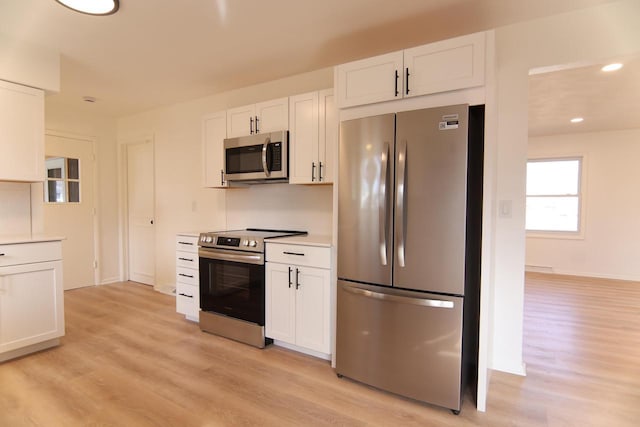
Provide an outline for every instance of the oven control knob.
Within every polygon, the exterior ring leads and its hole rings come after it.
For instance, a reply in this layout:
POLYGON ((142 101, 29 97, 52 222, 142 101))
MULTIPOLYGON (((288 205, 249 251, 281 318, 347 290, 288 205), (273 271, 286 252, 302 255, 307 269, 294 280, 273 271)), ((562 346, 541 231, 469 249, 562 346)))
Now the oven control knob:
POLYGON ((250 240, 249 242, 249 246, 251 247, 255 247, 257 246, 257 242, 254 240, 250 240))
POLYGON ((206 243, 211 243, 213 240, 211 236, 207 236, 206 239, 206 243))
POLYGON ((245 239, 242 244, 244 246, 249 246, 249 241, 245 239))

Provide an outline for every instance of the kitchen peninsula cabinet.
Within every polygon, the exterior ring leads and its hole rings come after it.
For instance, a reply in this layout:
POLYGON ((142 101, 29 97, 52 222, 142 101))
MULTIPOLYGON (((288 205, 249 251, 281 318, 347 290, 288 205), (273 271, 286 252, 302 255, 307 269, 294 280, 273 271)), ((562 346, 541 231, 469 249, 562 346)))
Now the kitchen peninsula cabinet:
POLYGON ((254 104, 230 109, 227 110, 227 137, 230 138, 268 132, 279 131, 288 129, 289 99, 286 97, 254 104))
POLYGON ((204 187, 224 188, 229 185, 224 176, 224 140, 227 134, 226 122, 227 116, 226 111, 222 111, 214 114, 206 115, 203 119, 202 129, 203 137, 202 145, 203 171, 203 183, 204 187))
POLYGON ((60 337, 64 335, 64 301, 62 275, 62 246, 60 240, 31 242, 29 239, 18 243, 0 244, 0 362, 57 345, 60 337))
POLYGON ((303 245, 268 242, 266 246, 266 283, 265 332, 267 337, 274 339, 276 344, 319 357, 328 359, 331 353, 330 330, 330 300, 330 280, 331 248, 303 245))
POLYGON ((181 233, 176 236, 176 311, 185 315, 186 319, 197 322, 199 321, 200 302, 199 283, 198 233, 181 233))
POLYGON ((336 77, 337 103, 339 108, 344 108, 461 89, 484 85, 485 75, 485 33, 475 33, 387 54, 339 65, 336 69, 336 77))
POLYGON ((44 144, 44 91, 15 84, 0 80, 0 132, 0 181, 40 182, 44 180, 44 167, 45 163, 44 144))
POLYGON ((338 122, 334 100, 333 89, 297 95, 289 98, 290 152, 290 183, 296 184, 333 183, 333 165, 338 136, 338 122))

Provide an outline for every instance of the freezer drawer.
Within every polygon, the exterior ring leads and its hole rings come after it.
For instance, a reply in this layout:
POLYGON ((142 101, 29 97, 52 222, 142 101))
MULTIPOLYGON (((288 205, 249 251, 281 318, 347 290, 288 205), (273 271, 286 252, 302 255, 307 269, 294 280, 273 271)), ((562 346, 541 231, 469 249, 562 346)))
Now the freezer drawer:
POLYGON ((337 305, 336 373, 390 392, 455 410, 460 410, 461 400, 461 361, 462 337, 463 297, 445 297, 438 295, 357 284, 338 280, 337 305))

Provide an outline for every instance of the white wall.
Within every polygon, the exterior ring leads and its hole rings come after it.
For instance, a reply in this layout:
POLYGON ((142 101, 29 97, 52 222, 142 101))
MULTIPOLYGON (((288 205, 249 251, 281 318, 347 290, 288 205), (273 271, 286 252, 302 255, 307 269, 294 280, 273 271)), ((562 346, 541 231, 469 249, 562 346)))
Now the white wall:
POLYGON ((586 180, 582 193, 585 205, 583 229, 584 239, 567 239, 526 237, 526 265, 550 267, 553 273, 632 280, 640 280, 640 200, 637 188, 640 181, 640 168, 637 163, 640 158, 640 129, 604 132, 571 134, 529 138, 528 158, 558 157, 579 155, 584 156, 583 173, 586 180))
POLYGON ((182 231, 206 231, 235 228, 254 227, 289 227, 327 234, 331 232, 331 186, 301 186, 278 184, 271 184, 238 189, 214 189, 202 187, 202 146, 201 121, 203 116, 229 108, 325 88, 333 87, 333 70, 329 68, 177 104, 136 115, 118 119, 118 141, 122 144, 139 139, 142 134, 152 136, 155 144, 155 182, 156 192, 155 232, 156 288, 162 290, 171 289, 175 284, 175 234, 182 231))
POLYGON ((0 236, 10 236, 29 235, 31 232, 31 203, 30 184, 26 183, 0 182, 0 236))
MULTIPOLYGON (((118 207, 116 123, 115 119, 97 115, 86 109, 52 107, 48 105, 45 97, 45 126, 47 131, 55 131, 90 138, 96 141, 96 154, 97 182, 96 205, 98 217, 98 243, 99 283, 104 284, 120 280, 119 247, 119 228, 118 207)), ((37 209, 41 202, 33 201, 37 209)))
POLYGON ((640 51, 640 27, 637 22, 640 11, 640 1, 626 0, 569 13, 500 28, 496 30, 497 74, 498 89, 497 98, 498 105, 497 202, 507 200, 512 202, 512 217, 496 218, 495 249, 493 256, 494 269, 493 300, 493 345, 490 366, 494 369, 521 374, 525 372, 522 354, 525 247, 525 173, 528 139, 527 131, 528 99, 528 71, 532 68, 562 64, 603 61, 612 56, 633 54, 640 51))

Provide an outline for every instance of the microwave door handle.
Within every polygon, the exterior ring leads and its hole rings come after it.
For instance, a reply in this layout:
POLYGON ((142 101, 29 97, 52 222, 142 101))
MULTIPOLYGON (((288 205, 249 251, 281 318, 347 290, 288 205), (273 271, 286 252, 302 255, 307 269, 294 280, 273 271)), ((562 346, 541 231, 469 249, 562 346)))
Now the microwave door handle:
POLYGON ((267 177, 270 176, 270 173, 267 162, 267 152, 268 146, 270 142, 270 138, 266 138, 264 144, 263 142, 262 155, 262 163, 264 172, 267 177))

